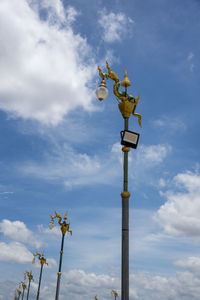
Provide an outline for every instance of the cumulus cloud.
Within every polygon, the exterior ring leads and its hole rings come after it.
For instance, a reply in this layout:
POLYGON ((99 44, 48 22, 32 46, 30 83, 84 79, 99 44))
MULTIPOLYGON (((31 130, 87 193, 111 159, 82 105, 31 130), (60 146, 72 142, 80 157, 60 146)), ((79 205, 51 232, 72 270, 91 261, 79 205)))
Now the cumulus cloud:
POLYGON ((2 261, 9 262, 22 263, 26 263, 31 262, 33 258, 33 254, 22 244, 18 242, 13 242, 6 244, 8 243, 1 242, 0 245, 0 260, 2 261))
POLYGON ((59 226, 55 226, 51 229, 47 227, 45 227, 41 224, 39 225, 38 226, 38 231, 41 233, 45 234, 49 234, 59 236, 61 235, 61 231, 59 226))
MULTIPOLYGON (((135 300, 139 299, 146 300, 167 300, 171 299, 182 300, 187 300, 189 299, 198 300, 200 291, 200 279, 190 272, 180 272, 173 276, 169 277, 157 275, 153 275, 147 272, 137 272, 134 274, 130 274, 130 300, 135 300)), ((62 287, 60 290, 60 299, 63 300, 66 298, 66 294, 70 299, 78 300, 80 298, 84 300, 89 299, 93 299, 96 294, 99 299, 103 299, 107 300, 111 299, 111 290, 116 289, 120 293, 120 280, 118 276, 113 276, 105 274, 86 273, 84 270, 74 269, 62 274, 62 287)), ((48 282, 42 286, 40 297, 43 299, 53 299, 55 290, 55 282, 48 282)), ((37 287, 33 284, 35 291, 37 287)))
POLYGON ((200 213, 200 176, 198 173, 187 172, 181 173, 174 177, 173 182, 175 183, 176 191, 169 191, 163 194, 167 199, 167 200, 159 209, 155 217, 156 219, 167 234, 174 236, 184 236, 195 237, 200 238, 200 221, 199 217, 200 213))
MULTIPOLYGON (((177 276, 169 277, 154 275, 154 276, 147 272, 139 272, 131 276, 131 284, 135 287, 138 298, 135 299, 152 300, 161 300, 159 299, 166 300, 172 299, 181 300, 185 300, 192 299, 196 300, 199 298, 200 286, 199 288, 200 280, 193 274, 189 272, 180 272, 175 275, 177 276)), ((136 298, 131 298, 134 299, 136 298)))
POLYGON ((142 145, 140 146, 140 150, 137 154, 137 158, 140 163, 150 165, 155 164, 153 165, 162 163, 171 150, 172 149, 170 145, 160 144, 156 145, 152 145, 146 146, 142 145))
POLYGON ((175 262, 175 265, 188 270, 196 273, 200 275, 200 257, 190 256, 192 257, 183 258, 185 259, 180 259, 175 262))
POLYGON ((87 111, 91 111, 94 107, 92 103, 93 92, 88 86, 92 81, 94 74, 96 74, 96 66, 92 58, 93 56, 90 48, 86 40, 79 35, 74 33, 70 24, 75 20, 77 13, 73 7, 68 7, 65 13, 61 0, 41 1, 33 1, 19 0, 2 0, 0 3, 0 38, 1 42, 0 57, 0 108, 12 116, 36 120, 43 123, 55 125, 59 123, 67 113, 79 107, 87 111), (48 15, 47 20, 40 20, 39 13, 41 7, 46 8, 48 15))
POLYGON ((103 37, 104 41, 109 43, 117 41, 120 41, 126 34, 131 33, 131 28, 134 22, 131 18, 127 17, 124 13, 116 13, 112 12, 108 13, 105 9, 101 12, 99 22, 100 25, 103 29, 103 37))
POLYGON ((1 231, 4 235, 5 236, 10 238, 13 240, 30 244, 31 245, 33 245, 38 248, 42 244, 38 237, 33 234, 32 231, 29 230, 23 222, 19 221, 12 221, 5 219, 0 223, 0 233, 1 231))

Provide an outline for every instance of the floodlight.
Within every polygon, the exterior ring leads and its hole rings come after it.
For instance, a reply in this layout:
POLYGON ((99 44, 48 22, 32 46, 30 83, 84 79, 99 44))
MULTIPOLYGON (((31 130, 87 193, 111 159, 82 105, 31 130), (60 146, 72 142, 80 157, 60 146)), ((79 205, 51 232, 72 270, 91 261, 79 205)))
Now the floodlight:
POLYGON ((121 131, 121 145, 122 145, 136 149, 137 147, 138 142, 139 138, 140 135, 138 133, 127 130, 123 130, 125 131, 121 131))

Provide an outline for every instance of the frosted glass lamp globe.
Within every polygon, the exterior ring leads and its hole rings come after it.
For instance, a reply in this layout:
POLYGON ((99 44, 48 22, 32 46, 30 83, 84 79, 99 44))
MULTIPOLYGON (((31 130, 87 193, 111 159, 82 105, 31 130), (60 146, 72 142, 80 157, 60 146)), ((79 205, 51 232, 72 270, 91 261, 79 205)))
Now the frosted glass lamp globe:
POLYGON ((52 222, 50 222, 49 227, 49 229, 53 229, 54 225, 52 222))
POLYGON ((101 85, 97 88, 96 93, 96 97, 99 98, 97 99, 101 101, 105 99, 108 95, 108 90, 105 86, 101 86, 101 85))

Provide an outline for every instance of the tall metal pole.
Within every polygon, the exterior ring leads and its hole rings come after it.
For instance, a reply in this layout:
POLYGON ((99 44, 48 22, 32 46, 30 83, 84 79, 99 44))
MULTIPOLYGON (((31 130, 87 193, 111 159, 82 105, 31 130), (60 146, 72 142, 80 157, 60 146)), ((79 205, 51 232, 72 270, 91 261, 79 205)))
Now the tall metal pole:
POLYGON ((36 300, 39 300, 40 288, 42 276, 42 273, 44 264, 46 264, 48 267, 48 263, 46 262, 46 258, 44 256, 44 250, 42 254, 38 253, 40 252, 35 252, 37 253, 32 255, 34 256, 32 263, 35 263, 35 259, 37 256, 39 260, 41 265, 39 280, 37 295, 36 300))
POLYGON ((55 300, 58 300, 59 299, 60 283, 61 275, 62 259, 63 254, 64 240, 65 234, 62 234, 61 248, 60 255, 59 269, 57 275, 58 275, 57 278, 57 282, 56 293, 55 300))
POLYGON ((26 299, 28 300, 29 296, 30 284, 31 280, 29 278, 29 281, 27 293, 27 298, 26 299))
MULTIPOLYGON (((103 73, 100 67, 98 67, 100 77, 103 78, 100 85, 96 92, 97 98, 101 101, 107 97, 108 93, 106 86, 105 79, 111 79, 115 82, 113 86, 113 92, 116 97, 118 101, 118 106, 121 113, 124 119, 124 130, 128 130, 128 118, 132 115, 138 118, 139 125, 141 126, 141 115, 135 112, 136 107, 140 98, 140 94, 136 99, 134 96, 127 94, 127 89, 131 84, 127 74, 126 68, 124 78, 121 83, 117 74, 113 71, 111 69, 108 62, 105 62, 109 73, 103 73), (120 85, 125 87, 125 92, 120 92, 119 89, 120 85)), ((130 194, 128 191, 128 153, 131 149, 128 147, 123 147, 122 150, 124 152, 123 171, 123 192, 121 193, 122 201, 122 247, 121 270, 121 300, 129 300, 129 202, 130 194)))
MULTIPOLYGON (((124 300, 129 300, 129 199, 130 195, 128 191, 128 153, 131 149, 127 147, 123 147, 122 150, 124 152, 123 173, 123 191, 121 195, 122 199, 122 251, 121 272, 121 299, 124 300)), ((124 130, 128 130, 128 118, 124 118, 124 130)))
POLYGON ((40 290, 41 280, 42 278, 43 264, 41 260, 41 265, 40 274, 38 288, 36 300, 39 300, 39 296, 40 290))
POLYGON ((51 219, 51 221, 49 225, 49 227, 51 230, 54 226, 54 219, 57 218, 59 223, 62 234, 61 249, 60 253, 59 268, 57 275, 57 280, 56 293, 55 300, 57 300, 59 299, 60 285, 61 274, 62 262, 63 252, 64 244, 64 240, 66 232, 69 232, 72 236, 72 230, 68 229, 70 228, 70 223, 67 223, 66 221, 68 217, 67 216, 67 212, 66 212, 62 222, 62 216, 55 211, 55 216, 50 215, 51 219))
POLYGON ((27 295, 26 300, 28 300, 29 296, 30 286, 31 282, 33 279, 32 271, 28 272, 30 271, 25 271, 24 275, 24 279, 25 281, 27 277, 29 282, 28 284, 27 293, 27 295))
POLYGON ((23 300, 24 294, 25 289, 23 288, 22 296, 21 299, 23 300))

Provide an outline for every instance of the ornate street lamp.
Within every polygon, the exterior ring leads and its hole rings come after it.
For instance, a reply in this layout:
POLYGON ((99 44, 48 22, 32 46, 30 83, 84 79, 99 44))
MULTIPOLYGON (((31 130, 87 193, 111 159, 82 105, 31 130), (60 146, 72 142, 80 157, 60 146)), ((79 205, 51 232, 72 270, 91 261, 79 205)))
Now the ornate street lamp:
POLYGON ((41 266, 40 271, 39 281, 37 295, 36 300, 39 300, 40 288, 42 276, 42 273, 44 264, 48 265, 47 261, 46 263, 46 258, 44 256, 44 250, 42 254, 42 256, 39 252, 35 252, 37 253, 32 255, 34 256, 32 263, 35 263, 35 259, 38 255, 38 258, 40 262, 41 266))
POLYGON ((22 292, 21 291, 20 289, 16 289, 15 292, 15 300, 19 300, 22 292))
POLYGON ((117 296, 118 298, 119 296, 116 290, 112 290, 111 293, 114 297, 115 299, 116 300, 117 296))
POLYGON ((24 296, 25 289, 27 288, 25 283, 26 282, 22 281, 19 283, 19 288, 22 288, 22 295, 21 300, 23 300, 24 296))
POLYGON ((29 271, 25 271, 24 275, 24 279, 25 281, 27 277, 29 282, 28 285, 27 296, 27 300, 28 300, 29 296, 30 286, 31 281, 34 281, 32 273, 32 271, 28 272, 29 271))
POLYGON ((122 82, 120 82, 117 74, 111 70, 108 62, 106 62, 108 73, 103 73, 100 67, 98 67, 100 77, 103 78, 100 85, 96 92, 97 98, 101 101, 105 99, 108 95, 108 91, 106 85, 105 79, 110 79, 114 81, 113 92, 118 102, 118 106, 121 113, 124 119, 124 131, 121 132, 121 144, 123 145, 122 150, 124 154, 123 173, 123 192, 121 193, 122 201, 122 257, 121 280, 121 300, 129 300, 129 202, 130 194, 128 191, 128 152, 130 151, 130 147, 132 148, 136 148, 138 142, 139 134, 129 131, 128 126, 129 117, 132 115, 138 118, 139 125, 141 126, 141 115, 135 112, 138 102, 140 98, 139 94, 137 98, 127 93, 127 87, 131 85, 130 81, 127 75, 127 71, 125 68, 125 73, 124 78, 122 82), (125 90, 121 92, 119 90, 120 86, 124 86, 125 90))
POLYGON ((58 218, 58 223, 59 223, 62 234, 61 248, 60 253, 59 269, 57 275, 57 282, 56 293, 55 300, 58 300, 59 298, 60 284, 61 274, 62 260, 64 244, 64 240, 66 232, 69 232, 72 236, 72 232, 70 229, 69 231, 70 225, 71 224, 66 222, 67 218, 67 212, 63 218, 63 222, 62 219, 62 218, 55 210, 55 216, 50 215, 51 219, 51 221, 49 225, 49 227, 51 230, 54 226, 54 219, 57 218, 58 218))

